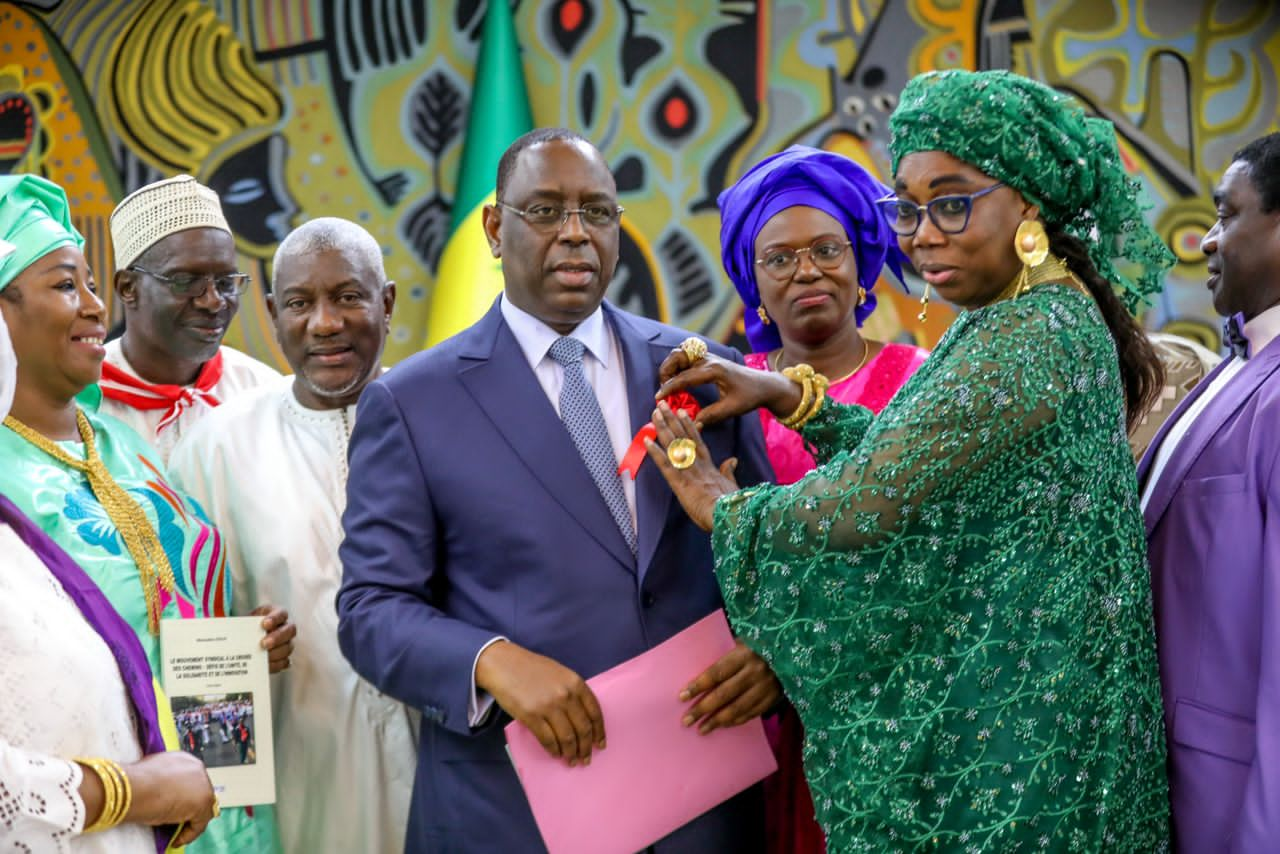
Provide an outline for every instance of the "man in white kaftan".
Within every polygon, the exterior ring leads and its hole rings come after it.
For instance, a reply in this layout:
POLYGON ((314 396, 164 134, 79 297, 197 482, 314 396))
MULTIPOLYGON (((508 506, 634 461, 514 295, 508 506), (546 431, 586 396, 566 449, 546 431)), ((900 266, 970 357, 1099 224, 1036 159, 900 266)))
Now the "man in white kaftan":
POLYGON ((294 615, 300 636, 288 671, 279 675, 273 691, 278 823, 285 852, 402 852, 417 753, 417 713, 377 691, 355 673, 338 650, 335 600, 342 570, 338 557, 347 475, 347 447, 360 391, 377 374, 394 299, 394 284, 386 281, 378 242, 355 223, 323 217, 303 225, 282 242, 276 256, 270 306, 279 343, 296 374, 224 404, 194 424, 173 451, 169 467, 174 480, 201 502, 223 533, 233 574, 236 602, 276 601, 294 615))

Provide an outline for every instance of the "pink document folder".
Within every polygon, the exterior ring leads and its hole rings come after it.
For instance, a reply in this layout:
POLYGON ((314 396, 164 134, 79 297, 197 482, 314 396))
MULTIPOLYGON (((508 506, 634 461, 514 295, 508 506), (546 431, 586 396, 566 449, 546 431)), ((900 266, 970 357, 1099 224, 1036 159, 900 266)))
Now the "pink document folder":
POLYGON ((735 645, 723 611, 716 611, 654 648, 587 681, 602 707, 607 739, 607 749, 593 751, 591 765, 572 767, 548 755, 528 728, 514 721, 505 728, 509 751, 549 854, 634 854, 777 770, 776 763, 759 719, 731 729, 719 729, 705 736, 680 721, 693 702, 679 702, 679 691, 735 645))

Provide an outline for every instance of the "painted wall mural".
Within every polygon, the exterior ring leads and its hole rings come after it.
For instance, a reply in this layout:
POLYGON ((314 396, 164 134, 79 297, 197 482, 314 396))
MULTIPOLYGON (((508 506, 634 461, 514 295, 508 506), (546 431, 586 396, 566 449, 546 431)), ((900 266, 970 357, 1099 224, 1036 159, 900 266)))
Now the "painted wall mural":
MULTIPOLYGON (((1232 152, 1247 140, 1280 127, 1280 8, 1241 0, 1129 0, 518 0, 515 15, 535 123, 573 127, 597 142, 614 169, 625 208, 621 264, 609 297, 625 307, 730 341, 740 326, 738 299, 719 268, 717 194, 754 162, 796 141, 843 152, 887 179, 886 121, 907 78, 932 67, 1010 68, 1050 83, 1116 124, 1126 165, 1144 183, 1153 206, 1149 216, 1180 259, 1144 323, 1218 345, 1217 324, 1209 304, 1199 240, 1215 220, 1210 195, 1232 152)), ((220 192, 246 270, 265 288, 275 245, 288 230, 310 217, 333 214, 357 220, 378 238, 400 293, 387 359, 391 363, 420 348, 451 210, 485 0, 43 0, 0 3, 0 172, 36 171, 66 186, 99 281, 108 282, 112 271, 106 220, 116 201, 143 183, 183 171, 194 175, 220 192)), ((938 310, 921 326, 911 298, 897 292, 869 321, 872 335, 933 343, 950 319, 938 310)), ((246 299, 228 341, 281 366, 261 299, 246 299)))

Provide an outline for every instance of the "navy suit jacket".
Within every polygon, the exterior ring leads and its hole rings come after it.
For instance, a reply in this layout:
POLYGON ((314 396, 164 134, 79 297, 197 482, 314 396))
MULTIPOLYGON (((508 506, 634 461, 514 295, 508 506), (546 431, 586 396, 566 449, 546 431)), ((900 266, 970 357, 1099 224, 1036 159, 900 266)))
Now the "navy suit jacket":
MULTIPOLYGON (((438 346, 410 357, 364 390, 350 446, 350 473, 341 557, 345 576, 337 599, 340 647, 357 671, 379 689, 424 712, 423 727, 406 846, 408 852, 487 852, 513 854, 545 850, 504 746, 505 713, 473 731, 467 723, 473 664, 483 643, 500 634, 589 678, 656 645, 721 606, 708 537, 689 520, 652 462, 642 466, 636 485, 638 555, 633 557, 593 480, 495 303, 480 322, 438 346)), ((632 428, 637 430, 651 419, 660 362, 689 334, 604 304, 605 314, 623 353, 632 428)), ((655 846, 659 854, 737 854, 761 848, 759 793, 753 789, 697 819, 655 846)), ((703 433, 715 460, 738 456, 737 480, 744 485, 772 478, 758 419, 754 413, 710 427, 703 433)), ((742 361, 734 351, 714 344, 717 354, 742 361)), ((716 393, 709 388, 694 393, 706 404, 716 393)))

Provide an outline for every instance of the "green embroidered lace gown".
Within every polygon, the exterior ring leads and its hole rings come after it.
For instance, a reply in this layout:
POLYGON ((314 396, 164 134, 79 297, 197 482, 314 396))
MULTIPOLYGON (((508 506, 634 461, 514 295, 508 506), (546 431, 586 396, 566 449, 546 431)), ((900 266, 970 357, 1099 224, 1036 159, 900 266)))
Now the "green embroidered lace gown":
POLYGON ((1144 537, 1135 476, 1124 433, 1122 392, 1112 340, 1094 303, 1078 291, 1055 284, 960 315, 931 356, 878 417, 858 406, 827 405, 803 430, 818 452, 819 467, 796 484, 745 489, 718 502, 713 533, 718 575, 736 632, 772 665, 806 726, 805 768, 831 852, 1167 850, 1168 815, 1163 732, 1144 537))

